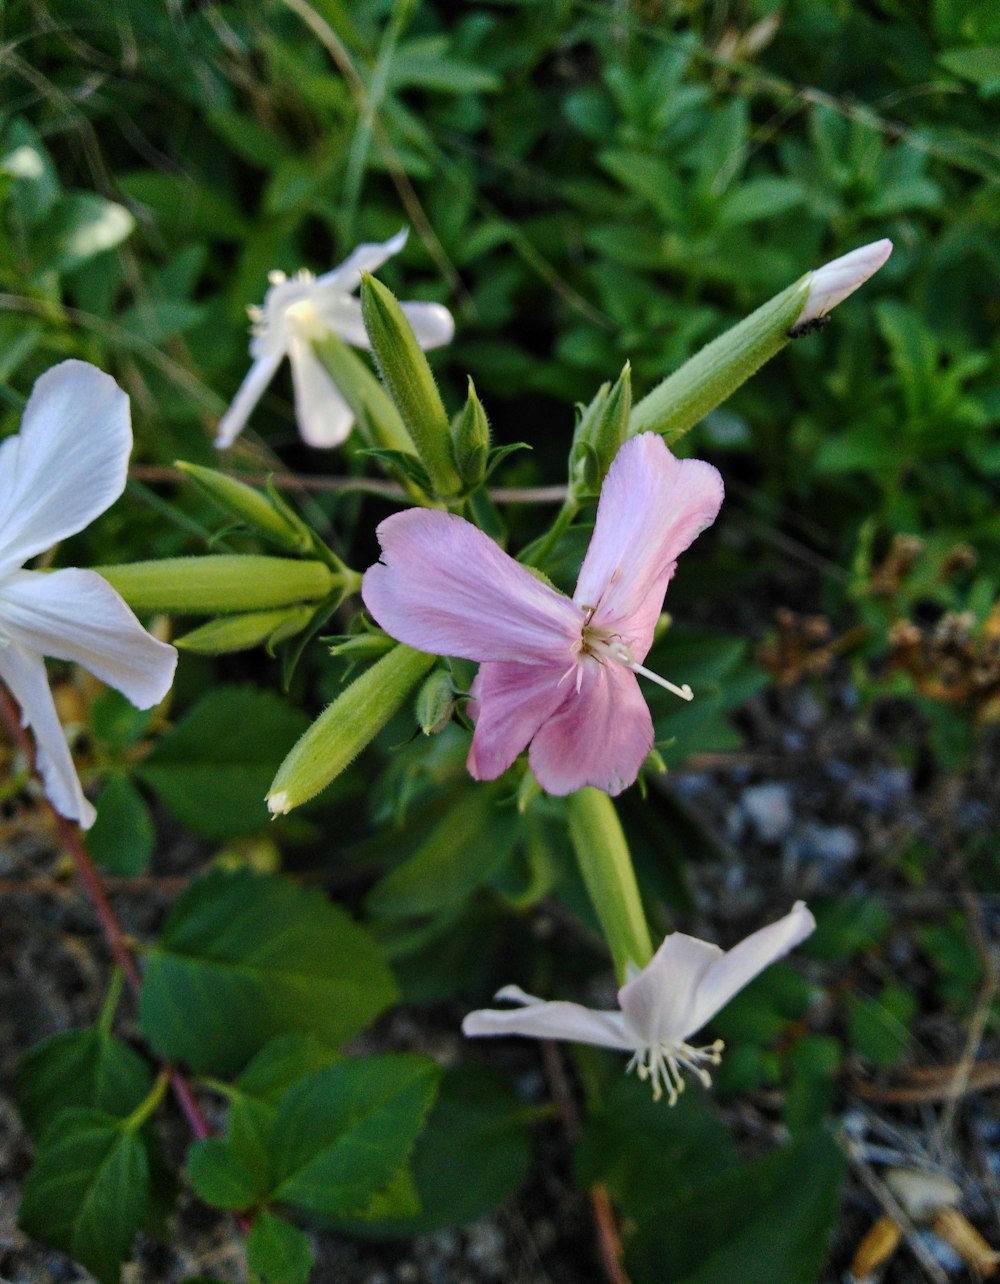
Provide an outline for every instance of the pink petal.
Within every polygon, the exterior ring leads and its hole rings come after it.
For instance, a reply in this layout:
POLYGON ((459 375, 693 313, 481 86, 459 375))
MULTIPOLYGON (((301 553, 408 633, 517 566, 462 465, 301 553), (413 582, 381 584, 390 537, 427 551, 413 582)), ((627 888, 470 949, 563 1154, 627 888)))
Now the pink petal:
POLYGON ((650 648, 653 631, 676 559, 717 516, 723 497, 722 477, 713 466, 698 460, 676 460, 657 434, 645 433, 628 440, 618 452, 602 488, 595 527, 573 599, 580 607, 597 607, 593 623, 618 634, 640 663, 650 648))
POLYGON ((723 957, 723 951, 717 946, 681 933, 674 933, 667 936, 652 959, 635 978, 621 988, 618 998, 628 1025, 640 1042, 650 1045, 669 1040, 680 1040, 691 1030, 698 984, 713 963, 723 957))
POLYGON ((615 796, 634 782, 654 740, 651 718, 634 673, 614 661, 602 664, 589 656, 580 661, 582 680, 580 692, 576 690, 574 674, 565 685, 571 688, 564 703, 534 736, 528 760, 539 784, 550 794, 565 796, 589 785, 615 796))
POLYGON ((474 704, 467 710, 477 723, 467 762, 469 773, 477 780, 492 780, 503 774, 526 747, 544 721, 550 717, 573 689, 568 685, 572 678, 560 683, 568 669, 565 664, 550 666, 523 664, 507 660, 482 663, 473 686, 474 704))
POLYGON ((383 557, 364 576, 362 594, 368 610, 385 631, 398 640, 425 652, 477 660, 506 660, 569 667, 581 635, 582 615, 569 599, 541 581, 503 552, 493 540, 461 517, 435 510, 409 509, 385 519, 377 529, 383 557))
POLYGON ((689 1028, 678 1036, 684 1038, 701 1028, 737 993, 769 965, 787 953, 812 933, 816 926, 814 918, 803 902, 798 901, 788 915, 751 935, 716 960, 706 972, 697 988, 696 1001, 689 1028))

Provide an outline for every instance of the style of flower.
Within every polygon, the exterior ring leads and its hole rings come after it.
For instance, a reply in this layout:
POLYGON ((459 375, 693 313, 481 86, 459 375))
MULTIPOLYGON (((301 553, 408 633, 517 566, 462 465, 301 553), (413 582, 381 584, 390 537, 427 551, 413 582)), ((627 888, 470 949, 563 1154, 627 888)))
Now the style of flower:
POLYGON ((800 900, 787 916, 747 937, 727 953, 715 945, 681 933, 668 934, 650 962, 627 981, 618 992, 619 1010, 597 1010, 567 1001, 548 1002, 527 994, 517 986, 504 987, 495 998, 522 1005, 510 1010, 476 1010, 465 1017, 462 1028, 467 1036, 517 1035, 545 1039, 566 1040, 612 1048, 632 1053, 627 1069, 650 1081, 656 1101, 665 1091, 672 1106, 685 1085, 683 1071, 696 1075, 706 1087, 712 1082, 706 1066, 719 1064, 723 1047, 721 1040, 699 1047, 688 1042, 741 988, 812 933, 816 920, 800 900))
MULTIPOLYGON (((219 422, 215 443, 220 450, 233 444, 286 354, 290 360, 298 427, 303 440, 312 447, 333 447, 345 441, 355 420, 353 412, 313 350, 312 342, 332 334, 354 347, 370 348, 362 317, 360 301, 354 296, 364 272, 373 272, 403 248, 409 231, 405 228, 386 242, 359 245, 338 267, 318 278, 304 269, 289 279, 280 271, 269 273, 270 286, 262 306, 249 308, 253 331, 250 349, 253 362, 228 411, 219 422)), ((430 349, 451 341, 455 323, 448 309, 437 303, 411 302, 400 304, 422 348, 430 349)))
POLYGON ((97 814, 83 795, 47 680, 43 655, 80 664, 143 709, 159 703, 171 686, 177 651, 148 634, 116 591, 96 572, 78 569, 39 572, 20 569, 27 560, 87 526, 119 497, 124 489, 132 440, 128 399, 112 378, 87 363, 68 359, 39 377, 26 406, 20 432, 0 444, 0 676, 20 706, 23 720, 34 732, 38 765, 48 797, 61 814, 89 828, 97 814))
POLYGON ((805 305, 796 322, 795 329, 800 330, 820 320, 862 285, 884 265, 893 250, 892 241, 886 238, 858 248, 825 264, 811 273, 808 283, 809 292, 805 305))
POLYGON ((687 700, 692 694, 643 668, 677 557, 715 520, 724 494, 719 472, 705 461, 676 459, 657 435, 646 432, 625 442, 611 465, 601 493, 594 531, 572 600, 507 555, 489 537, 461 517, 435 510, 410 509, 389 517, 377 529, 383 559, 366 572, 361 592, 371 614, 389 635, 422 651, 480 661, 469 708, 476 725, 467 765, 472 776, 485 781, 500 776, 530 743, 529 763, 539 784, 552 795, 567 795, 591 784, 615 796, 633 782, 654 743, 653 722, 635 676, 641 674, 687 700))

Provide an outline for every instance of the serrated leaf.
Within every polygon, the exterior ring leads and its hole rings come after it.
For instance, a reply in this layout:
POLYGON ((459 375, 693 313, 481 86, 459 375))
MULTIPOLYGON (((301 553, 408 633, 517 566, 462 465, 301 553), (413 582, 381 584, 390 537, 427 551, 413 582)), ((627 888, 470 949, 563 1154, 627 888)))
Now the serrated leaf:
POLYGON ((435 1097, 440 1070, 431 1060, 407 1052, 353 1060, 345 1059, 297 1084, 282 1101, 273 1137, 275 1185, 271 1198, 323 1216, 344 1216, 363 1209, 379 1189, 385 1187, 407 1159, 435 1097))
POLYGON ((93 1107, 117 1117, 126 1117, 143 1101, 152 1088, 153 1078, 149 1065, 132 1048, 100 1027, 69 1031, 51 1037, 31 1048, 19 1064, 15 1087, 18 1106, 28 1132, 37 1137, 60 1111, 72 1107, 93 1107))
POLYGON ((145 1219, 149 1204, 149 1165, 141 1134, 122 1128, 120 1121, 99 1110, 72 1109, 61 1112, 47 1130, 25 1182, 18 1218, 20 1227, 30 1236, 65 1251, 92 1272, 102 1284, 119 1284, 122 1263, 130 1256, 134 1237, 145 1219))
POLYGON ((247 1264, 252 1284, 307 1284, 314 1262, 312 1250, 308 1237, 304 1232, 285 1220, 266 1210, 256 1217, 247 1240, 247 1264))
POLYGON ((230 686, 211 690, 178 724, 159 741, 151 755, 137 769, 137 774, 184 824, 206 837, 221 839, 241 835, 265 827, 269 817, 264 797, 276 770, 285 755, 308 726, 308 718, 272 693, 247 686, 230 686))
POLYGON ((334 1047, 353 1036, 397 997, 393 979, 369 935, 320 893, 278 876, 259 876, 244 870, 233 873, 213 872, 192 884, 177 901, 148 960, 140 1000, 142 1030, 152 1046, 171 1060, 183 1060, 197 1070, 226 1074, 238 1070, 272 1038, 292 1032, 310 1032, 334 1047))

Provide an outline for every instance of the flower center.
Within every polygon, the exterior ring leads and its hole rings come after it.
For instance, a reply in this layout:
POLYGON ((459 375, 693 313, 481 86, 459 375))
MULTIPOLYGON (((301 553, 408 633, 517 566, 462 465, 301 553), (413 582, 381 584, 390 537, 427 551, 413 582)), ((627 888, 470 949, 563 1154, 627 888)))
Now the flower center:
POLYGON ((689 701, 693 699, 693 693, 689 685, 677 686, 639 664, 633 657, 629 648, 619 635, 590 623, 594 611, 590 608, 582 630, 580 653, 592 656, 600 663, 615 661, 654 682, 682 699, 689 701))
POLYGON ((711 1085, 711 1077, 705 1065, 719 1066, 724 1045, 723 1040, 717 1040, 710 1045, 695 1047, 683 1042, 666 1041, 638 1048, 628 1064, 627 1071, 635 1070, 641 1080, 649 1080, 652 1086, 654 1101, 658 1101, 666 1090, 669 1105, 673 1107, 685 1086, 683 1070, 695 1074, 706 1088, 711 1085))

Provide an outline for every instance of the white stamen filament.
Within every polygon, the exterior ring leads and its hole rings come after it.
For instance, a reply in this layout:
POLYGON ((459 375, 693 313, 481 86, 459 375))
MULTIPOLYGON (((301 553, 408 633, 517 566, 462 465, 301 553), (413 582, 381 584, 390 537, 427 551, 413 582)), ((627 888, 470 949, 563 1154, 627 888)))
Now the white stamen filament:
POLYGON ((669 1105, 673 1106, 686 1085, 682 1070, 695 1074, 706 1088, 711 1085, 711 1076, 705 1068, 706 1064, 719 1066, 724 1045, 721 1039, 709 1045, 697 1048, 682 1042, 676 1043, 669 1041, 638 1048, 628 1064, 627 1071, 635 1070, 641 1080, 649 1080, 652 1084, 654 1101, 658 1101, 666 1090, 669 1105))
MULTIPOLYGON (((644 667, 635 660, 628 646, 618 638, 610 637, 601 630, 589 626, 589 622, 585 623, 581 645, 581 650, 592 655, 599 661, 608 656, 686 701, 693 700, 693 691, 688 684, 679 686, 644 667)), ((579 673, 577 683, 579 690, 580 680, 579 673)))

